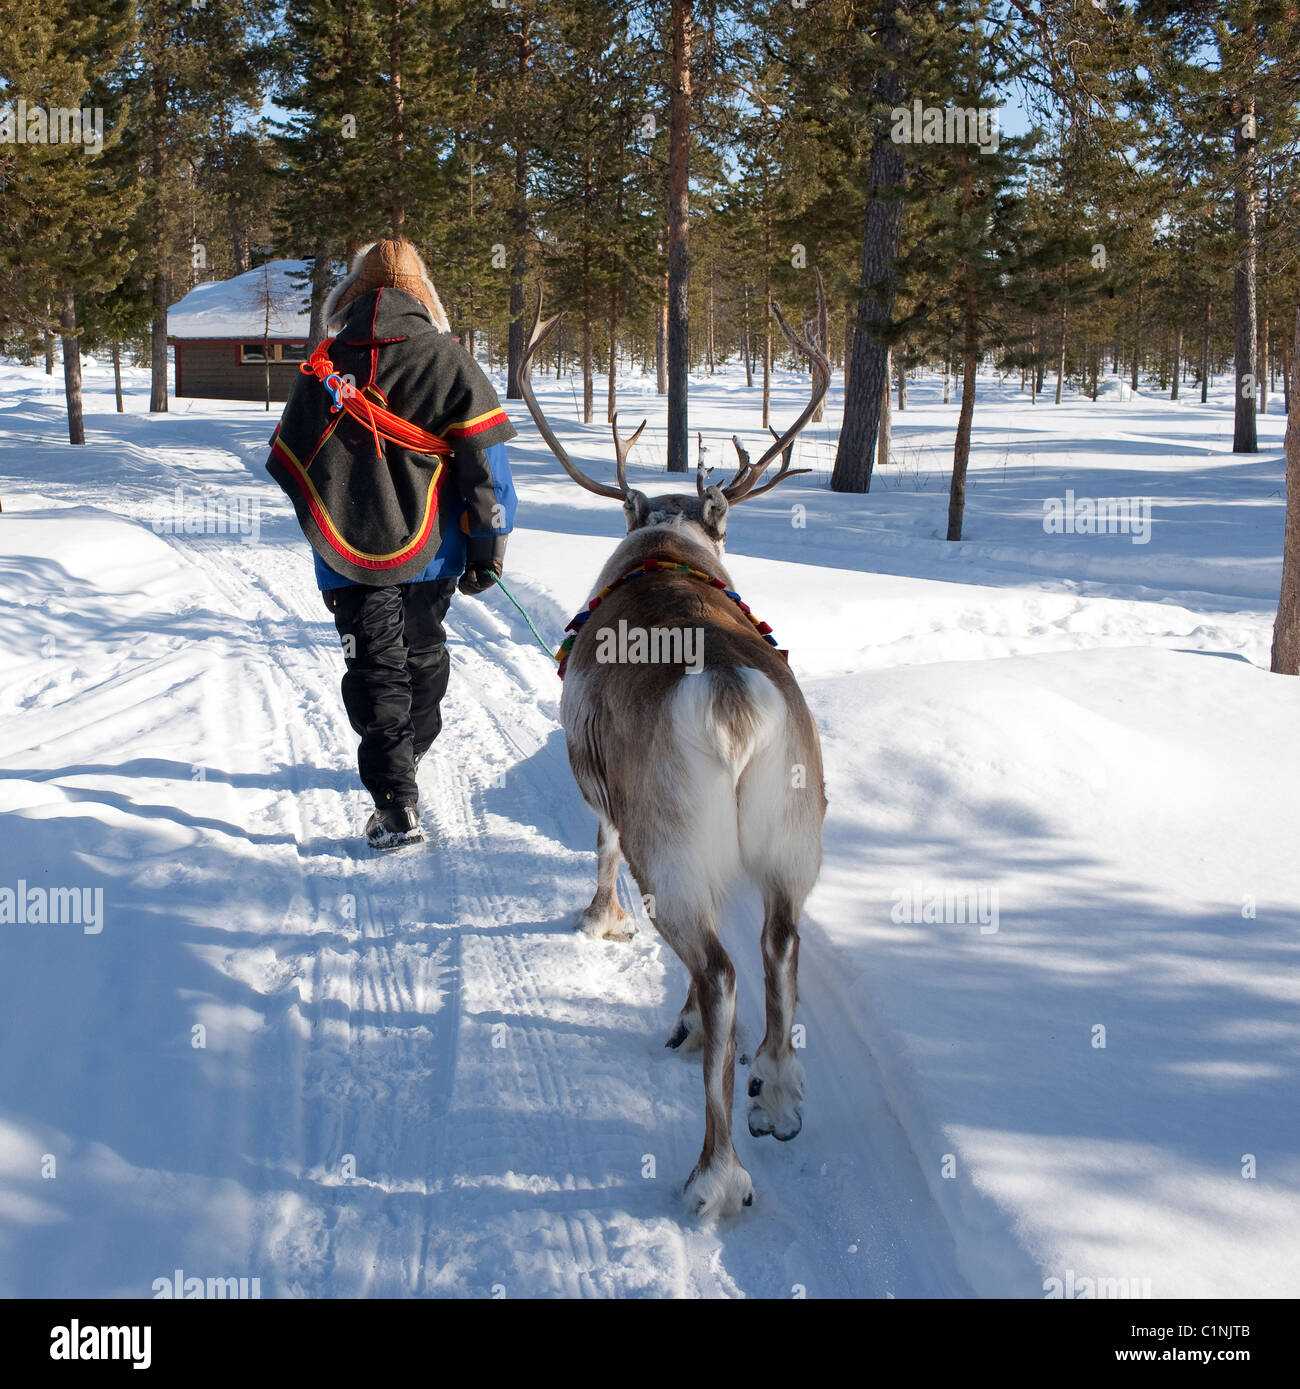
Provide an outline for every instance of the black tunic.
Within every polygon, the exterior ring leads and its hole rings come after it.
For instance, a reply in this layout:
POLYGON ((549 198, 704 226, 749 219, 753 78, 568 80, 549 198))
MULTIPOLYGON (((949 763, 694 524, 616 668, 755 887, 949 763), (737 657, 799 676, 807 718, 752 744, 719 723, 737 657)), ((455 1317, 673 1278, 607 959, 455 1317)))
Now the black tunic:
POLYGON ((426 569, 444 534, 437 495, 448 487, 465 500, 464 526, 470 534, 500 529, 493 515, 497 499, 485 448, 516 436, 487 376, 457 340, 433 327, 421 303, 400 289, 384 287, 355 300, 329 354, 337 369, 375 402, 451 443, 454 451, 446 460, 417 453, 380 437, 383 458, 377 458, 373 433, 345 412, 332 412, 332 397, 315 375, 301 375, 272 438, 267 470, 290 497, 307 540, 330 568, 353 582, 373 586, 405 583, 426 569))

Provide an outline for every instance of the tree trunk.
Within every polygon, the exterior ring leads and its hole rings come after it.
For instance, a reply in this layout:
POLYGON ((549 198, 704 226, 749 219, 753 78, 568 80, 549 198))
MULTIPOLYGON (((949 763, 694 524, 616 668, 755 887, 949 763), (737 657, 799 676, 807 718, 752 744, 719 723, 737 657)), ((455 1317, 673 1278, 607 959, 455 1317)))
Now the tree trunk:
MULTIPOLYGON (((816 281, 818 289, 818 309, 813 331, 814 340, 821 353, 829 359, 830 353, 830 333, 828 312, 825 301, 824 284, 819 267, 816 271, 816 281)), ((810 423, 821 423, 824 418, 826 397, 822 398, 810 417, 810 423)))
MULTIPOLYGON (((242 274, 251 268, 249 240, 239 218, 235 200, 231 192, 230 122, 228 109, 224 101, 217 106, 217 132, 220 167, 223 179, 226 224, 230 243, 235 274, 242 274)), ((192 237, 192 244, 197 243, 197 231, 192 237)))
POLYGON ((709 376, 715 375, 715 311, 713 267, 709 266, 707 293, 706 353, 709 376))
POLYGON ((907 402, 907 394, 905 353, 901 350, 897 362, 897 376, 898 408, 901 413, 906 410, 907 402))
POLYGON ((752 349, 749 314, 749 303, 750 293, 748 283, 744 286, 743 303, 743 348, 746 383, 746 388, 753 388, 753 379, 752 349))
MULTIPOLYGON (((519 368, 526 345, 524 316, 525 302, 524 283, 527 267, 527 240, 529 225, 527 194, 529 168, 526 127, 521 122, 516 138, 514 185, 513 227, 515 243, 508 297, 509 325, 507 351, 507 399, 523 399, 519 381, 519 368)), ((522 83, 530 69, 535 47, 531 36, 532 18, 523 17, 518 42, 518 70, 522 83)))
POLYGON ((116 409, 117 413, 124 413, 124 403, 121 372, 121 344, 115 340, 112 345, 112 360, 114 372, 115 395, 116 409))
POLYGON ((656 393, 662 397, 668 393, 667 348, 667 280, 665 275, 662 295, 656 307, 656 336, 655 347, 656 393))
POLYGON ((607 421, 612 422, 617 411, 617 366, 619 313, 620 305, 618 288, 616 284, 611 291, 609 309, 608 344, 607 421))
POLYGON ((669 293, 667 342, 668 384, 667 471, 683 473, 689 469, 688 379, 689 373, 689 323, 688 300, 689 276, 689 176, 692 103, 691 54, 693 31, 693 0, 671 0, 671 92, 670 96, 667 243, 669 293))
POLYGON ((762 387, 761 415, 763 428, 770 428, 771 385, 773 362, 773 338, 771 326, 771 307, 773 298, 769 286, 765 290, 764 301, 767 312, 765 318, 765 330, 763 334, 762 387))
MULTIPOLYGON (((55 357, 54 342, 54 336, 47 328, 43 333, 43 342, 45 374, 53 375, 55 357)), ((51 304, 47 300, 46 306, 47 319, 52 310, 51 304)))
POLYGON ((843 381, 845 397, 847 398, 850 386, 851 368, 855 333, 852 306, 848 306, 846 310, 845 324, 843 381))
POLYGON ((164 131, 171 119, 168 73, 156 59, 149 72, 152 93, 150 171, 152 178, 152 196, 158 200, 153 209, 156 214, 151 227, 155 264, 152 276, 151 373, 150 413, 168 412, 167 311, 169 306, 171 286, 168 268, 172 242, 172 223, 164 182, 167 169, 168 148, 164 131))
MULTIPOLYGON (((898 254, 903 212, 902 192, 905 170, 903 147, 890 138, 886 113, 901 105, 906 94, 904 67, 911 39, 898 25, 895 8, 888 6, 882 36, 883 50, 893 61, 881 71, 876 86, 878 116, 871 149, 868 201, 864 219, 861 284, 849 388, 846 392, 843 420, 831 482, 832 491, 869 492, 884 386, 889 382, 887 350, 873 339, 873 331, 891 320, 894 295, 892 272, 898 254)), ((906 2, 899 7, 910 14, 914 7, 906 2)))
POLYGON ((1171 400, 1177 400, 1179 396, 1179 382, 1180 378, 1183 346, 1183 330, 1181 326, 1176 330, 1174 354, 1174 368, 1172 376, 1171 400))
POLYGON ((594 415, 594 364, 593 325, 590 317, 584 316, 582 330, 581 365, 583 380, 583 423, 592 424, 594 415))
POLYGON ((150 412, 168 412, 168 402, 167 311, 170 297, 169 280, 161 271, 153 276, 153 305, 154 315, 151 327, 151 387, 150 412))
POLYGON ((406 215, 405 160, 405 96, 402 83, 403 71, 403 54, 401 38, 401 25, 404 9, 404 0, 392 0, 389 26, 388 67, 390 137, 391 141, 390 172, 392 194, 391 215, 392 235, 399 238, 404 235, 406 215))
POLYGON ((314 249, 311 282, 308 353, 312 352, 327 335, 324 312, 324 307, 330 291, 331 271, 330 244, 323 238, 317 241, 314 249))
POLYGON ((1063 397, 1063 386, 1066 356, 1067 303, 1062 299, 1059 317, 1059 336, 1057 360, 1057 377, 1054 400, 1055 405, 1061 405, 1063 397))
POLYGON ((1293 367, 1293 361, 1290 341, 1284 333, 1281 340, 1280 349, 1284 402, 1284 411, 1289 419, 1292 400, 1291 386, 1291 374, 1293 367))
POLYGON ((1271 655, 1271 669, 1274 673, 1300 675, 1300 310, 1297 310, 1290 366, 1288 423, 1285 436, 1287 499, 1281 590, 1271 655))
POLYGON ((522 399, 522 391, 519 384, 519 367, 525 347, 525 326, 524 322, 525 296, 524 282, 527 268, 526 242, 527 214, 525 203, 527 180, 527 154, 521 149, 516 156, 515 188, 516 208, 514 222, 516 249, 512 263, 508 297, 509 324, 507 346, 507 399, 522 399))
POLYGON ((1263 348, 1267 327, 1259 339, 1258 268, 1258 167, 1253 127, 1255 105, 1253 94, 1235 103, 1233 204, 1235 253, 1234 260, 1234 452, 1255 452, 1258 448, 1256 415, 1266 411, 1267 356, 1263 348))
POLYGON ((888 466, 892 441, 891 398, 891 374, 887 363, 882 394, 880 419, 876 451, 875 466, 888 466))
POLYGON ((71 445, 85 445, 82 400, 82 382, 79 339, 77 332, 75 298, 73 292, 65 289, 61 297, 60 330, 63 356, 69 439, 71 445))
POLYGON ((978 341, 977 306, 973 292, 968 292, 964 324, 963 347, 963 389, 956 436, 948 515, 947 541, 959 541, 962 537, 966 478, 969 458, 979 350, 978 341))
MULTIPOLYGON (((764 290, 763 376, 761 421, 764 429, 770 428, 770 408, 772 361, 772 302, 770 267, 771 261, 771 218, 769 209, 765 222, 763 290, 764 290)), ((765 179, 764 188, 764 203, 768 204, 767 184, 765 179)))
POLYGON ((1208 394, 1210 349, 1210 331, 1212 306, 1209 294, 1206 295, 1203 318, 1201 361, 1201 392, 1200 397, 1202 405, 1207 402, 1208 394))
POLYGON ((1255 361, 1257 331, 1256 270, 1257 243, 1256 202, 1257 163, 1254 136, 1247 134, 1246 120, 1254 115, 1254 96, 1241 102, 1234 128, 1234 151, 1236 162, 1233 195, 1235 253, 1234 274, 1234 362, 1235 384, 1233 452, 1258 452, 1256 417, 1257 375, 1255 361))
MULTIPOLYGON (((1259 414, 1267 415, 1267 400, 1269 383, 1270 353, 1269 328, 1269 315, 1266 307, 1261 315, 1260 336, 1260 343, 1258 359, 1259 383, 1258 400, 1259 414)), ((1265 282, 1267 285, 1267 268, 1265 274, 1265 282)))
POLYGON ((1137 288, 1136 314, 1134 330, 1132 359, 1131 366, 1131 389, 1135 395, 1139 388, 1139 377, 1141 346, 1143 301, 1143 282, 1139 280, 1137 288))

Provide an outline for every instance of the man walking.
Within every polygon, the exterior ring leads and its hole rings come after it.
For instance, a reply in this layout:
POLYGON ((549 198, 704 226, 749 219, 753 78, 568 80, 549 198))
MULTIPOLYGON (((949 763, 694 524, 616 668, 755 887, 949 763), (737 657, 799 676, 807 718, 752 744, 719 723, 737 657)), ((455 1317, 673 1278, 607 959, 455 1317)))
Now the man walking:
POLYGON ((298 520, 314 552, 318 584, 340 634, 346 667, 341 686, 345 708, 359 740, 360 778, 376 804, 365 830, 370 845, 385 850, 421 841, 415 769, 441 729, 440 707, 450 672, 443 624, 454 592, 479 595, 500 575, 516 501, 504 442, 516 435, 490 383, 468 352, 450 334, 446 313, 413 244, 398 239, 379 241, 361 251, 325 306, 327 329, 336 335, 318 350, 323 379, 305 373, 297 383, 272 439, 267 469, 293 501, 298 520), (384 434, 383 413, 399 417, 384 434))

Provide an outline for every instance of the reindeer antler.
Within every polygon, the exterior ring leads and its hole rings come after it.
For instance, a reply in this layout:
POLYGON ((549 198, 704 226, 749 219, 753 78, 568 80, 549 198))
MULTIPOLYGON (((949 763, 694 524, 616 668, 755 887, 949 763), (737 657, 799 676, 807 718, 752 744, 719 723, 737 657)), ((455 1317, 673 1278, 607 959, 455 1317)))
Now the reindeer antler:
MULTIPOLYGON (((793 453, 793 437, 787 441, 773 428, 769 427, 771 433, 781 447, 782 465, 776 474, 761 486, 747 488, 734 498, 734 503, 761 495, 775 487, 786 478, 811 473, 811 469, 802 468, 795 470, 790 469, 793 453)), ((741 459, 742 471, 749 466, 748 454, 741 444, 737 436, 733 436, 733 442, 741 459)), ((763 470, 754 464, 754 477, 763 470)))
POLYGON ((520 362, 518 375, 520 390, 543 439, 571 478, 588 491, 621 501, 625 500, 629 491, 626 475, 627 454, 645 428, 644 420, 628 441, 623 441, 618 432, 616 414, 611 422, 616 454, 618 487, 613 487, 590 478, 574 464, 547 421, 536 400, 531 384, 531 364, 536 350, 547 338, 563 316, 562 311, 542 322, 542 291, 539 285, 533 324, 527 346, 520 362))
POLYGON ((615 448, 618 484, 625 498, 629 491, 626 476, 627 455, 639 438, 648 423, 644 418, 629 440, 623 441, 618 433, 616 412, 611 420, 615 448))
MULTIPOLYGON (((750 462, 748 454, 737 437, 732 436, 740 461, 736 475, 721 489, 730 504, 735 505, 741 501, 764 493, 788 477, 808 473, 809 469, 789 470, 794 442, 827 393, 830 382, 830 367, 826 356, 806 334, 796 334, 786 321, 778 304, 773 302, 772 311, 784 336, 797 349, 809 357, 812 367, 812 390, 809 402, 794 423, 780 436, 772 429, 775 441, 754 464, 750 462), (760 487, 755 486, 771 462, 780 453, 783 458, 782 466, 776 475, 760 487)), ((824 290, 819 270, 817 276, 818 322, 826 312, 824 290)))

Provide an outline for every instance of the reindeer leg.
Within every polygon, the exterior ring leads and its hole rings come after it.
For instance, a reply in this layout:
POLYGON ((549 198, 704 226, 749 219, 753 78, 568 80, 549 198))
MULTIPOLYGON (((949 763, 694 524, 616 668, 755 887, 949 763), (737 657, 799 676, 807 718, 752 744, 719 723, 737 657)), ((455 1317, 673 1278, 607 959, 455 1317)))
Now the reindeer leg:
POLYGON ((804 1071, 790 1040, 797 995, 798 934, 797 914, 785 889, 771 886, 764 891, 765 913, 762 942, 765 975, 766 1031, 750 1069, 746 1117, 752 1136, 772 1135, 783 1141, 794 1138, 801 1130, 804 1071))
POLYGON ((676 1019, 673 1029, 666 1043, 669 1048, 680 1050, 683 1055, 697 1051, 702 1044, 698 995, 695 981, 692 977, 686 1000, 676 1019))
MULTIPOLYGON (((706 1102, 706 1131, 701 1155, 682 1193, 689 1209, 703 1221, 732 1214, 753 1203, 753 1186, 734 1149, 732 1138, 732 1109, 734 1092, 736 987, 734 966, 710 927, 703 947, 692 951, 692 980, 699 1003, 703 1046, 703 1068, 706 1102)), ((665 930, 664 935, 673 943, 672 936, 665 930)))
POLYGON ((619 834, 613 825, 602 819, 598 828, 597 847, 598 863, 596 892, 590 904, 583 912, 580 919, 580 929, 590 937, 617 940, 629 940, 635 932, 631 919, 618 901, 617 892, 617 875, 622 858, 619 834))

